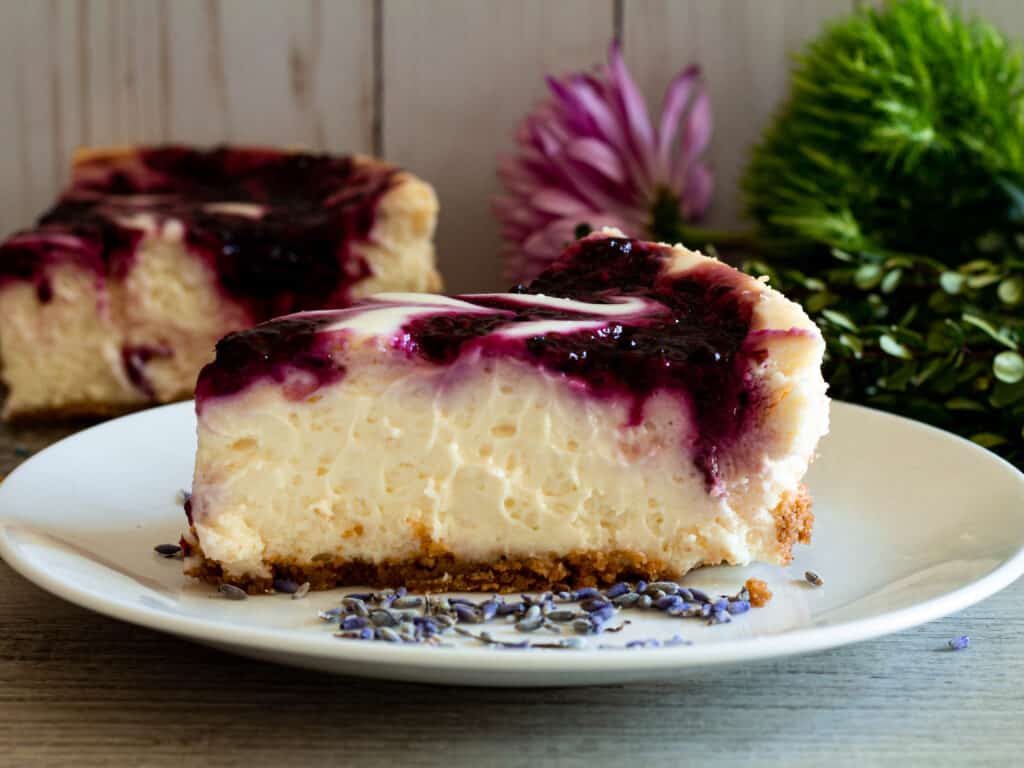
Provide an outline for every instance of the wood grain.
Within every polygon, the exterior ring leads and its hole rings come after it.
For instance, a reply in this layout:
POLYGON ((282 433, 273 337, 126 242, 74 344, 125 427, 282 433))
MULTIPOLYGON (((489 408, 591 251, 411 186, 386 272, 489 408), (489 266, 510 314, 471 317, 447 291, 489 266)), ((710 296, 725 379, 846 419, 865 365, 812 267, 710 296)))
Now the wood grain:
POLYGON ((456 291, 493 289, 504 286, 499 277, 497 225, 490 211, 490 199, 498 187, 495 173, 498 154, 513 150, 513 131, 527 110, 545 94, 545 73, 588 68, 602 61, 613 32, 613 3, 609 0, 563 0, 555 4, 538 0, 435 0, 430 3, 390 0, 384 4, 383 35, 384 100, 383 119, 383 154, 430 180, 438 190, 442 208, 437 250, 448 287, 456 291))
POLYGON ((825 20, 851 10, 852 0, 728 0, 720 3, 701 0, 625 0, 624 43, 626 59, 654 111, 659 111, 664 90, 676 72, 696 61, 703 71, 712 104, 713 136, 708 158, 715 175, 716 195, 708 220, 717 225, 736 226, 741 220, 741 205, 736 187, 751 147, 771 115, 785 96, 792 54, 799 46, 819 32, 825 20))
POLYGON ((62 765, 229 766, 291 765, 430 766, 651 766, 710 763, 718 766, 1017 765, 1024 743, 1019 721, 1024 701, 1019 681, 1024 673, 1024 585, 1019 584, 960 615, 878 641, 806 657, 715 672, 683 684, 535 690, 465 689, 394 684, 333 677, 244 660, 87 612, 40 591, 0 564, 0 764, 25 768, 62 765), (966 632, 972 636, 972 648, 958 654, 943 649, 947 638, 966 632))
POLYGON ((295 0, 289 3, 272 0, 52 0, 36 2, 5 0, 0 5, 0 181, 0 234, 29 225, 51 202, 66 179, 71 152, 79 145, 177 141, 203 143, 227 142, 281 144, 347 152, 372 150, 374 58, 371 0, 295 0))

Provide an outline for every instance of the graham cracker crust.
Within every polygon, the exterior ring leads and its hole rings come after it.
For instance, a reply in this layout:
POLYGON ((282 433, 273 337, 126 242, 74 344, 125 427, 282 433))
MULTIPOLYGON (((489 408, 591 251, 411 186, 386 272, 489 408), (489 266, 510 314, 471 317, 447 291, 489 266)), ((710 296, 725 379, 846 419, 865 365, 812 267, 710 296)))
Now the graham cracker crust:
MULTIPOLYGON (((375 563, 358 560, 322 558, 310 563, 267 561, 273 576, 226 577, 219 563, 205 557, 199 544, 188 544, 185 573, 213 584, 230 583, 254 594, 270 591, 275 579, 287 579, 300 583, 309 582, 313 590, 326 590, 341 586, 406 587, 415 592, 523 592, 608 586, 621 581, 677 579, 684 575, 679 569, 664 561, 636 551, 626 550, 601 551, 581 550, 524 557, 503 556, 491 561, 466 561, 425 540, 421 552, 410 557, 390 559, 375 563)), ((779 562, 788 563, 792 557, 792 547, 796 542, 809 543, 813 520, 810 495, 802 486, 796 496, 784 498, 772 513, 776 520, 779 562)), ((720 565, 723 560, 700 565, 720 565)), ((193 528, 192 540, 197 541, 193 528)))

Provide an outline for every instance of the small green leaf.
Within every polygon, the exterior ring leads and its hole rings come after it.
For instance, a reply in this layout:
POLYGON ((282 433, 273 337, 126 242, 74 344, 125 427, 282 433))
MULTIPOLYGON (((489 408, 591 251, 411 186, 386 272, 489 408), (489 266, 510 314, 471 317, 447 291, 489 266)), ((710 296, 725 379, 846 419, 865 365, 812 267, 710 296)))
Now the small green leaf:
POLYGON ((838 339, 841 344, 851 350, 856 358, 861 358, 863 354, 863 343, 858 337, 847 334, 841 334, 838 339))
POLYGON ((862 290, 870 290, 876 286, 882 280, 882 268, 876 264, 865 264, 858 268, 854 276, 855 285, 862 290))
POLYGON ((894 292, 899 285, 903 273, 902 269, 897 268, 887 273, 881 281, 880 286, 880 290, 885 294, 890 294, 894 292))
POLYGON ((975 259, 961 265, 959 269, 962 274, 969 275, 973 275, 992 272, 996 268, 992 261, 985 259, 975 259))
POLYGON ((823 309, 821 312, 822 316, 838 327, 851 332, 857 333, 859 329, 855 323, 846 315, 837 311, 829 309, 823 309))
POLYGON ((1008 384, 1014 384, 1024 379, 1024 358, 1018 352, 1012 351, 1005 351, 996 355, 993 361, 993 372, 997 379, 1008 384))
POLYGON ((833 295, 827 292, 817 292, 810 296, 804 303, 806 311, 811 314, 823 312, 825 307, 834 299, 833 295))
POLYGON ((998 330, 986 320, 978 316, 966 313, 962 314, 962 320, 967 323, 982 331, 992 339, 1012 350, 1017 350, 1016 342, 1002 331, 998 330))
POLYGON ((1015 384, 1009 384, 999 381, 994 387, 989 400, 990 405, 995 408, 1001 409, 1024 400, 1024 380, 1015 384))
POLYGON ((988 274, 981 274, 968 277, 966 281, 968 287, 972 289, 980 289, 998 282, 1002 279, 1002 275, 997 273, 990 273, 988 274))
POLYGON ((983 447, 990 449, 1005 444, 1007 441, 1005 437, 994 433, 978 433, 970 437, 970 440, 983 447))
POLYGON ((948 271, 941 274, 939 280, 940 285, 945 292, 951 295, 956 295, 960 293, 966 281, 966 277, 957 272, 948 271))
POLYGON ((1005 304, 1012 306, 1019 304, 1024 298, 1024 277, 1018 275, 1007 278, 1001 281, 998 287, 997 292, 999 299, 1005 304))
POLYGON ((959 397, 949 399, 945 403, 945 407, 951 410, 985 412, 986 410, 984 404, 978 401, 967 398, 959 397))
POLYGON ((890 334, 883 334, 879 339, 879 345, 884 352, 894 357, 905 359, 912 359, 913 355, 907 347, 898 341, 890 334))

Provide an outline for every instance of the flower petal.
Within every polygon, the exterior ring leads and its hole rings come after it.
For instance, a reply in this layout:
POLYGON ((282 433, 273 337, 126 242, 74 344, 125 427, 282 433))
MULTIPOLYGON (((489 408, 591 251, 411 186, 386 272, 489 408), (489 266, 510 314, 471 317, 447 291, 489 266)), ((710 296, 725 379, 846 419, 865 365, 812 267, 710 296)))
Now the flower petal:
POLYGON ((650 122, 646 102, 625 65, 618 41, 612 41, 609 53, 609 68, 610 82, 616 95, 618 104, 627 127, 632 147, 648 179, 652 169, 654 146, 654 134, 650 122))
POLYGON ((592 138, 581 138, 570 142, 566 148, 567 155, 578 162, 582 163, 595 170, 613 182, 620 183, 627 181, 627 175, 621 159, 617 153, 605 142, 592 138))
POLYGON ((712 127, 712 117, 710 101, 706 92, 702 87, 697 94, 687 119, 682 142, 682 146, 688 160, 694 159, 701 155, 707 148, 710 142, 712 127))
POLYGON ((692 220, 700 218, 706 211, 710 204, 713 191, 713 178, 710 170, 702 163, 694 163, 689 170, 681 199, 681 210, 685 219, 692 220))
POLYGON ((681 117, 689 104, 694 90, 698 83, 699 69, 696 65, 692 65, 675 77, 667 89, 659 124, 657 144, 657 158, 659 167, 667 173, 670 168, 671 151, 679 130, 681 117))
POLYGON ((540 211, 560 216, 568 216, 583 215, 592 210, 587 204, 578 197, 561 190, 549 187, 537 191, 533 196, 531 202, 540 211))

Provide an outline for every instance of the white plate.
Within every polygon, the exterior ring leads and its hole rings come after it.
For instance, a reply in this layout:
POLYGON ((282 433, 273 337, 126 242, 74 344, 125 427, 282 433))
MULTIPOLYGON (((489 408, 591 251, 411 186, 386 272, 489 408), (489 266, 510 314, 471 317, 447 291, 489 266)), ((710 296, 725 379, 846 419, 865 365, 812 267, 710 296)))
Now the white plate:
POLYGON ((957 437, 908 420, 841 403, 833 405, 833 428, 809 477, 817 519, 812 547, 800 547, 791 567, 711 568, 692 573, 686 583, 730 594, 750 575, 766 579, 776 596, 768 606, 720 626, 633 612, 634 623, 621 633, 588 639, 587 650, 508 650, 463 643, 441 648, 336 639, 315 610, 337 605, 340 592, 315 593, 300 601, 276 594, 237 602, 211 598, 212 589, 182 576, 179 561, 159 559, 152 551, 154 544, 176 541, 184 521, 175 495, 190 484, 196 430, 191 403, 181 403, 114 420, 69 437, 26 461, 0 485, 0 554, 17 571, 47 591, 97 612, 253 657, 334 672, 400 680, 479 685, 569 685, 675 679, 709 668, 830 648, 905 629, 969 606, 1013 582, 1024 570, 1024 475, 992 454, 957 437), (595 647, 645 637, 666 638, 677 632, 693 642, 689 647, 618 650, 595 647), (805 569, 818 571, 827 583, 816 590, 802 580, 805 569))

